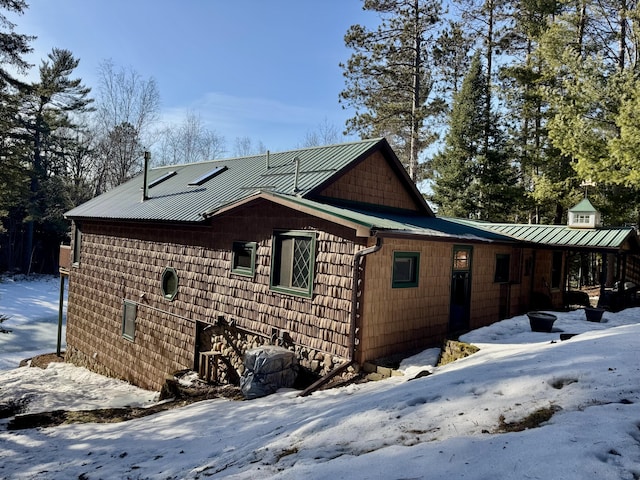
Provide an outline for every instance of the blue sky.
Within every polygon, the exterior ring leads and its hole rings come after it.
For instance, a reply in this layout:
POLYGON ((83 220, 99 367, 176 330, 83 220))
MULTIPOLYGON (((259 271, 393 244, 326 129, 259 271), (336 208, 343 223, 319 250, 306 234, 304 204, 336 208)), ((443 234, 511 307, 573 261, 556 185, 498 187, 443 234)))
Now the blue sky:
POLYGON ((225 137, 229 151, 236 137, 248 137, 274 151, 298 147, 307 132, 315 130, 325 121, 343 131, 345 120, 353 114, 338 103, 339 92, 344 88, 344 78, 338 64, 347 60, 352 52, 344 46, 343 36, 351 24, 376 24, 376 15, 362 11, 362 0, 108 0, 28 0, 29 7, 23 16, 13 18, 17 32, 37 36, 30 62, 39 65, 53 47, 69 49, 81 62, 76 72, 87 86, 96 87, 98 64, 110 58, 116 67, 132 68, 145 79, 154 77, 160 91, 163 120, 178 122, 190 111, 200 115, 208 127, 225 137))

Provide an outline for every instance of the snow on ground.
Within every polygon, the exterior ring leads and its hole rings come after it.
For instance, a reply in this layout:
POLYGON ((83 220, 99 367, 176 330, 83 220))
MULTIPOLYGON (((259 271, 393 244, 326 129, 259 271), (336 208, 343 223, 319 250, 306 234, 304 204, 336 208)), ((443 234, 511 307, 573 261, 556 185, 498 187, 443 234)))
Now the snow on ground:
MULTIPOLYGON (((283 390, 271 396, 249 401, 209 400, 120 424, 81 424, 7 432, 6 421, 0 424, 0 479, 105 478, 168 479, 222 478, 335 479, 532 479, 640 479, 640 308, 616 313, 605 313, 602 324, 587 322, 582 311, 559 313, 553 333, 531 333, 526 316, 519 316, 466 334, 463 339, 479 346, 482 350, 470 357, 442 367, 432 367, 438 353, 432 349, 402 362, 404 376, 324 391, 300 399, 294 390, 283 390), (538 427, 514 433, 497 433, 499 426, 514 423, 538 411, 556 412, 538 427), (566 341, 559 341, 559 332, 580 334, 566 341), (423 369, 434 373, 413 379, 423 369)), ((38 395, 29 405, 36 411, 44 408, 112 406, 116 398, 141 405, 150 403, 150 393, 67 365, 51 365, 48 369, 26 368, 0 370, 0 403, 23 392, 38 395), (74 403, 64 389, 75 387, 74 403)), ((0 283, 0 315, 20 300, 23 317, 38 320, 44 298, 29 300, 42 290, 21 281, 7 297, 0 283)), ((5 359, 6 338, 1 341, 0 362, 5 359)), ((57 290, 51 299, 57 305, 57 290)))
MULTIPOLYGON (((0 317, 9 317, 0 325, 0 329, 11 330, 11 334, 0 334, 0 369, 10 368, 18 365, 21 360, 32 357, 38 354, 56 352, 60 288, 60 278, 51 276, 36 276, 32 277, 21 276, 17 277, 0 277, 0 317)), ((65 329, 63 327, 61 346, 64 350, 65 329)), ((66 312, 66 297, 63 311, 66 312)))

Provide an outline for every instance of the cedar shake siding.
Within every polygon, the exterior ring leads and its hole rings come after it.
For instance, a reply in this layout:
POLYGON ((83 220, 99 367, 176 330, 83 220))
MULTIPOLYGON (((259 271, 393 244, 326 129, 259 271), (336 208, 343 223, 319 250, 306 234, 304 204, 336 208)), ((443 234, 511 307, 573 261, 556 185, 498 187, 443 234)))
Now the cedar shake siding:
POLYGON ((394 171, 385 157, 380 151, 376 151, 366 159, 349 170, 333 183, 319 192, 319 196, 323 197, 387 207, 415 211, 423 210, 423 206, 418 204, 415 198, 410 194, 405 185, 394 171))
POLYGON ((385 238, 382 249, 375 253, 366 257, 366 269, 362 302, 360 346, 358 360, 363 362, 402 352, 410 352, 422 347, 435 344, 446 337, 449 315, 451 244, 442 242, 431 242, 423 240, 397 239, 385 238), (392 271, 394 252, 420 252, 420 260, 418 286, 409 288, 392 288, 392 271))
POLYGON ((216 218, 212 226, 152 225, 83 221, 81 257, 70 278, 67 337, 69 359, 99 372, 122 378, 143 387, 158 390, 163 384, 165 376, 179 370, 193 368, 196 361, 196 321, 212 324, 220 317, 240 330, 270 339, 274 328, 286 332, 295 346, 306 346, 314 351, 341 358, 348 358, 351 306, 352 261, 357 242, 351 230, 268 202, 260 201, 231 211, 216 218), (313 294, 312 299, 271 291, 270 274, 273 232, 280 229, 316 232, 313 294), (231 273, 232 246, 234 241, 257 242, 255 276, 248 277, 231 273), (123 300, 129 300, 137 305, 134 341, 124 338, 122 332, 123 300), (161 277, 166 267, 174 268, 179 280, 178 292, 172 301, 165 299, 161 287, 161 277))
POLYGON ((439 344, 449 333, 452 272, 452 258, 454 246, 472 248, 470 313, 469 327, 473 329, 493 323, 502 318, 507 318, 522 312, 528 304, 531 275, 525 275, 523 257, 531 255, 531 251, 506 245, 474 243, 470 244, 398 238, 385 238, 382 249, 366 258, 366 268, 360 325, 361 331, 358 361, 363 362, 395 354, 414 351, 439 344), (417 285, 406 288, 394 288, 392 277, 395 252, 411 252, 419 254, 419 268, 417 285), (495 282, 496 255, 509 255, 511 261, 510 278, 508 282, 495 282))

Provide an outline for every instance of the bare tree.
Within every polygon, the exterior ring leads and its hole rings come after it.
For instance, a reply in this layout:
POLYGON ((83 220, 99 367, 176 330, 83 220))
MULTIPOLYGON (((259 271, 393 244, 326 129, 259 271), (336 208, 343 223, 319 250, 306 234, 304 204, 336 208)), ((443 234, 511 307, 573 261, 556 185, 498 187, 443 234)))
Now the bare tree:
POLYGON ((193 112, 189 112, 181 124, 168 126, 158 132, 158 145, 155 150, 155 163, 161 165, 189 163, 214 159, 225 153, 225 139, 214 131, 206 128, 200 116, 193 112))
POLYGON ((234 144, 234 156, 239 157, 247 156, 256 155, 263 153, 267 150, 262 141, 258 141, 255 144, 249 136, 245 136, 243 137, 236 137, 234 144))
POLYGON ((106 60, 99 65, 99 81, 96 108, 96 126, 98 141, 97 151, 99 155, 98 169, 99 175, 96 187, 96 194, 119 184, 134 176, 141 169, 143 152, 150 144, 151 127, 158 120, 160 101, 160 97, 155 80, 151 78, 145 80, 133 69, 117 68, 111 60, 106 60))
POLYGON ((321 146, 339 143, 343 138, 343 137, 339 129, 333 124, 329 123, 328 119, 325 117, 323 121, 313 130, 307 131, 301 145, 302 148, 308 147, 321 146))

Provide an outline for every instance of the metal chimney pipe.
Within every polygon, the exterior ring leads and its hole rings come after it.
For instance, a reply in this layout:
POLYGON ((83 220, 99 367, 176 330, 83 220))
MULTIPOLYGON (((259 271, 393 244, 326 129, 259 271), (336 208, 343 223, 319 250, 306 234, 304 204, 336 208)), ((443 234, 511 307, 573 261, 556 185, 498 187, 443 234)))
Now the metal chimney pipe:
POLYGON ((270 166, 270 153, 268 149, 266 152, 266 169, 269 170, 270 166))
POLYGON ((296 193, 299 191, 298 186, 299 171, 300 161, 299 157, 296 156, 294 159, 295 168, 294 175, 294 193, 296 193))
POLYGON ((142 202, 148 200, 148 174, 150 159, 150 152, 145 150, 144 155, 143 188, 142 202))

